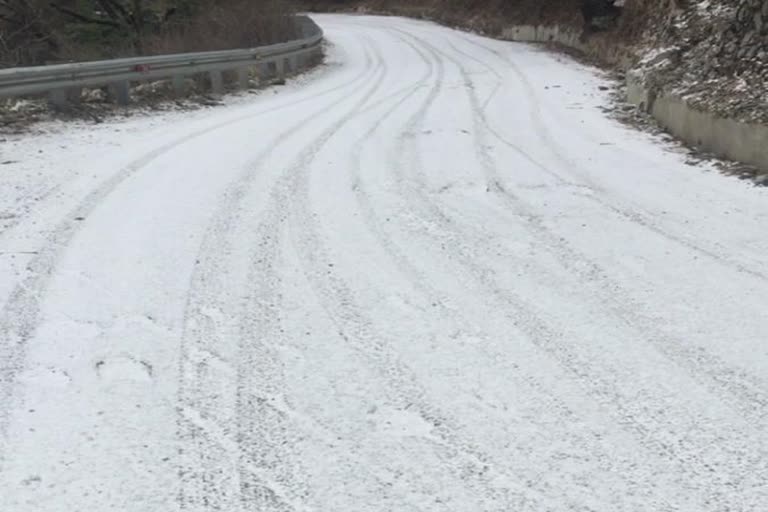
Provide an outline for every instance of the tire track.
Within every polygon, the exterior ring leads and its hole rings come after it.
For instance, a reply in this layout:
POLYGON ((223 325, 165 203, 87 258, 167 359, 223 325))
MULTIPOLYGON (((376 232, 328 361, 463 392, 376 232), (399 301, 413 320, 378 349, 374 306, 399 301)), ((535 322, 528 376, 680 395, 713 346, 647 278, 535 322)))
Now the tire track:
MULTIPOLYGON (((314 160, 321 149, 351 120, 381 102, 377 101, 366 107, 367 102, 381 86, 381 82, 388 72, 382 55, 377 50, 378 60, 382 67, 379 80, 364 91, 362 99, 354 104, 347 114, 331 126, 302 151, 295 162, 283 174, 271 193, 267 216, 261 221, 257 230, 258 249, 254 254, 248 281, 252 283, 247 297, 249 306, 243 307, 242 340, 253 337, 261 347, 258 354, 254 353, 248 358, 249 364, 242 366, 243 380, 253 380, 253 367, 262 368, 258 361, 265 358, 265 353, 276 347, 285 345, 282 317, 281 278, 277 269, 281 252, 280 247, 285 241, 285 230, 291 216, 299 170, 314 160)), ((312 416, 296 412, 282 391, 275 386, 276 379, 272 378, 272 393, 254 393, 252 382, 239 388, 242 399, 253 402, 247 397, 261 395, 261 401, 274 408, 273 414, 280 414, 304 426, 305 430, 321 430, 337 444, 341 438, 332 435, 331 429, 312 416), (270 400, 262 397, 271 394, 270 400)), ((241 450, 248 452, 250 446, 257 446, 260 438, 273 436, 274 426, 260 429, 259 435, 250 436, 241 443, 241 450)), ((355 469, 364 473, 379 486, 378 491, 383 497, 389 495, 388 483, 384 482, 374 473, 363 467, 355 469)), ((279 366, 279 361, 272 355, 272 369, 279 366)), ((413 508, 402 502, 401 509, 406 510, 413 508)), ((271 503, 258 502, 262 507, 271 503)), ((247 459, 242 465, 248 465, 247 459)))
POLYGON ((254 119, 260 116, 306 103, 344 88, 348 84, 342 84, 322 91, 312 96, 238 117, 201 129, 163 145, 139 157, 104 181, 88 194, 55 227, 47 242, 30 261, 27 267, 29 275, 15 286, 0 314, 0 339, 4 340, 0 345, 0 405, 0 460, 1 470, 5 455, 4 445, 7 435, 11 411, 15 402, 14 392, 17 376, 24 366, 26 344, 34 335, 40 321, 40 310, 44 296, 59 260, 68 246, 87 223, 77 219, 87 219, 95 211, 99 204, 124 182, 144 169, 161 156, 188 143, 226 127, 254 119))
MULTIPOLYGON (((451 299, 430 285, 427 278, 396 244, 386 232, 367 193, 360 177, 362 168, 361 153, 365 142, 374 139, 375 134, 386 119, 396 112, 408 98, 415 94, 416 90, 394 105, 362 135, 360 139, 354 143, 351 157, 353 189, 366 226, 375 237, 379 244, 401 273, 406 276, 416 290, 432 304, 437 310, 439 318, 436 323, 448 323, 456 326, 457 331, 468 331, 487 340, 487 334, 479 334, 470 321, 462 313, 460 308, 451 306, 451 299)), ((519 368, 515 365, 505 365, 500 363, 507 361, 508 354, 488 349, 486 344, 480 344, 477 349, 485 355, 484 364, 500 368, 515 380, 517 385, 531 390, 543 399, 542 410, 555 414, 561 426, 575 423, 578 414, 556 397, 533 376, 519 377, 519 368)), ((596 437, 588 438, 569 431, 561 432, 573 446, 585 448, 585 452, 599 459, 602 467, 607 475, 618 475, 626 491, 622 494, 629 496, 631 487, 644 478, 636 471, 635 462, 626 459, 612 460, 611 454, 605 451, 602 445, 594 441, 596 437)), ((661 500, 654 503, 655 510, 673 510, 673 506, 661 500)), ((653 497, 646 496, 644 502, 653 501, 653 497)), ((432 63, 423 54, 418 53, 428 63, 432 63)))
MULTIPOLYGON (((403 176, 397 176, 398 190, 407 201, 411 212, 420 212, 425 220, 421 235, 432 240, 434 245, 444 248, 445 257, 461 266, 490 296, 492 300, 486 299, 490 311, 498 311, 536 346, 584 387, 601 407, 605 407, 604 391, 596 396, 587 383, 594 376, 582 369, 590 367, 589 361, 581 358, 565 343, 566 335, 547 325, 526 301, 516 293, 500 288, 493 269, 478 264, 478 253, 498 249, 452 222, 442 210, 424 191, 426 187, 422 179, 410 187, 403 186, 407 181, 403 176)), ((417 155, 401 146, 393 151, 395 161, 403 159, 409 154, 412 160, 412 173, 420 179, 422 175, 417 155)), ((416 112, 404 132, 409 133, 418 125, 425 112, 416 112)), ((619 406, 620 424, 633 424, 634 416, 625 412, 619 406)), ((403 32, 422 44, 439 62, 440 56, 430 45, 417 37, 403 32)), ((673 485, 679 489, 685 489, 685 484, 676 477, 673 485)), ((656 450, 657 454, 661 453, 661 460, 666 460, 667 453, 663 450, 656 450)), ((647 449, 648 441, 640 436, 639 443, 647 449)), ((392 168, 401 171, 404 166, 393 162, 392 168)), ((628 432, 638 439, 638 432, 629 428, 628 432)), ((675 470, 668 467, 667 474, 675 474, 675 470)), ((608 402, 612 405, 620 402, 614 399, 608 402)))
MULTIPOLYGON (((531 119, 540 137, 556 159, 562 163, 563 167, 577 170, 576 176, 584 181, 589 189, 600 195, 583 195, 584 199, 595 203, 617 215, 656 234, 669 241, 686 248, 711 260, 740 273, 746 274, 764 281, 768 281, 768 273, 761 269, 752 268, 737 261, 710 248, 702 246, 700 241, 692 241, 683 236, 668 232, 656 223, 648 213, 616 205, 610 201, 605 190, 588 177, 588 173, 578 164, 563 153, 558 143, 549 135, 549 131, 541 116, 538 99, 533 87, 524 72, 511 60, 499 52, 482 44, 465 37, 460 36, 462 40, 474 46, 482 49, 490 53, 507 64, 520 81, 526 93, 527 99, 526 103, 531 106, 531 119)), ((562 182, 569 182, 561 176, 562 182)), ((550 168, 548 174, 553 174, 550 168)))
MULTIPOLYGON (((690 445, 681 450, 676 446, 667 445, 649 433, 654 431, 649 425, 663 424, 666 411, 648 413, 643 406, 639 407, 620 393, 621 385, 616 379, 616 368, 605 368, 602 376, 586 369, 594 367, 590 360, 586 359, 565 342, 566 333, 555 329, 545 323, 537 312, 521 297, 512 291, 499 288, 493 269, 477 264, 478 257, 475 248, 483 243, 478 241, 470 248, 465 243, 473 238, 471 232, 463 231, 449 221, 441 222, 444 215, 425 193, 423 181, 407 188, 401 186, 408 182, 404 179, 397 179, 404 197, 418 197, 409 201, 410 211, 420 211, 419 203, 427 203, 429 209, 437 210, 438 214, 424 223, 432 228, 424 231, 436 244, 453 250, 452 259, 466 269, 489 293, 494 300, 491 309, 508 312, 508 318, 524 332, 532 342, 556 361, 582 385, 599 404, 618 418, 617 423, 639 440, 642 445, 663 459, 671 459, 676 469, 669 471, 680 489, 689 487, 679 476, 680 472, 694 478, 701 468, 705 468, 709 465, 697 455, 698 448, 690 445), (697 465, 693 473, 687 470, 693 460, 697 465), (437 232, 435 226, 443 227, 443 233, 437 232), (640 419, 646 419, 645 424, 640 419)), ((741 462, 748 458, 747 467, 758 467, 762 466, 759 456, 746 455, 737 448, 728 447, 737 467, 746 465, 741 462)), ((707 485, 721 493, 722 485, 707 485)), ((705 437, 700 428, 692 428, 693 432, 705 437)), ((407 153, 399 149, 394 152, 399 157, 407 153)), ((421 174, 418 168, 412 171, 417 177, 421 174)), ((398 164, 393 164, 392 169, 402 169, 398 164)), ((707 476, 707 469, 702 469, 701 474, 707 476)), ((726 499, 720 494, 716 499, 726 499)))
MULTIPOLYGON (((291 444, 284 442, 272 447, 263 447, 263 439, 273 438, 280 413, 271 416, 272 426, 247 418, 247 410, 255 404, 260 404, 251 416, 269 412, 269 400, 263 394, 262 388, 277 394, 281 392, 275 372, 280 363, 274 355, 269 355, 270 347, 279 345, 281 336, 280 319, 281 315, 280 278, 276 270, 285 225, 289 217, 298 171, 307 162, 311 161, 324 145, 364 106, 379 87, 386 72, 384 61, 379 50, 373 45, 381 69, 372 85, 368 86, 343 116, 328 128, 300 153, 295 163, 282 174, 270 195, 269 204, 264 217, 255 230, 255 240, 259 241, 252 261, 248 281, 252 283, 248 291, 247 301, 240 324, 242 361, 247 364, 239 364, 237 392, 239 472, 245 500, 253 500, 261 506, 260 510, 296 510, 296 507, 286 507, 285 501, 276 500, 273 492, 269 490, 258 473, 251 471, 252 466, 265 467, 268 474, 280 473, 281 458, 270 452, 276 449, 290 450, 291 444), (261 380, 249 365, 255 365, 262 370, 271 372, 271 379, 261 380), (267 371, 261 357, 270 361, 271 369, 267 371)), ((294 481, 284 473, 280 481, 294 481)))
MULTIPOLYGON (((522 474, 513 479, 506 478, 509 483, 515 482, 514 488, 499 488, 490 483, 491 474, 502 466, 462 433, 457 421, 430 403, 425 389, 417 381, 411 370, 392 351, 390 342, 380 336, 356 304, 353 292, 335 272, 327 267, 328 253, 318 234, 320 229, 308 208, 310 200, 308 172, 311 160, 295 170, 301 181, 297 184, 301 193, 297 194, 294 244, 304 265, 304 273, 337 329, 339 337, 387 381, 387 400, 403 410, 415 411, 433 427, 433 448, 450 472, 456 474, 479 498, 491 500, 495 505, 494 510, 537 510, 542 498, 532 498, 533 490, 516 483, 526 481, 522 474)), ((444 83, 443 70, 438 65, 435 82, 422 106, 415 115, 421 115, 437 97, 444 83)), ((380 124, 388 112, 373 124, 380 124)))
MULTIPOLYGON (((298 164, 289 171, 285 195, 276 202, 292 205, 295 226, 298 232, 293 241, 304 266, 304 272, 331 320, 337 327, 339 337, 351 348, 367 360, 375 371, 384 373, 384 377, 396 390, 389 399, 406 410, 417 410, 425 420, 434 426, 438 441, 434 445, 437 452, 449 466, 465 480, 478 483, 472 484, 480 497, 493 496, 494 503, 504 503, 503 507, 492 509, 502 511, 510 508, 532 510, 528 490, 497 489, 488 482, 490 463, 488 456, 458 436, 451 425, 453 421, 430 404, 426 398, 424 389, 417 383, 408 368, 392 354, 387 342, 378 336, 370 323, 355 306, 354 297, 341 279, 323 265, 327 259, 326 250, 317 236, 317 228, 308 207, 308 170, 320 147, 316 151, 305 154, 298 164), (297 197, 291 202, 289 191, 297 197)), ((338 125, 328 135, 329 140, 343 125, 338 125)), ((437 80, 435 88, 439 88, 443 80, 437 80)), ((430 96, 436 95, 432 90, 430 96)))
MULTIPOLYGON (((528 335, 529 340, 550 356, 586 390, 591 396, 617 419, 617 423, 634 436, 644 446, 656 455, 673 463, 676 469, 670 472, 680 489, 690 487, 678 476, 683 473, 693 480, 704 479, 703 488, 710 491, 707 500, 725 504, 728 498, 723 491, 723 483, 716 480, 721 475, 712 475, 707 469, 710 463, 701 457, 697 439, 706 439, 718 433, 689 422, 689 434, 672 445, 662 441, 666 436, 661 434, 658 426, 668 423, 666 409, 657 411, 623 394, 621 384, 616 378, 621 372, 605 363, 598 375, 593 360, 587 359, 566 342, 567 334, 546 324, 535 309, 513 291, 499 288, 493 269, 477 264, 477 252, 466 246, 466 241, 472 238, 469 233, 460 231, 452 222, 441 222, 443 218, 435 217, 426 223, 434 228, 424 233, 442 247, 450 247, 453 252, 447 254, 470 273, 489 293, 495 303, 492 309, 509 312, 509 319, 528 335), (444 232, 437 233, 433 226, 440 226, 444 232)), ((765 469, 766 462, 763 456, 724 442, 719 456, 730 461, 729 478, 742 478, 753 469, 760 475, 765 469)), ((409 200, 412 211, 419 211, 418 202, 429 202, 429 198, 423 193, 424 185, 422 181, 410 190, 404 189, 402 195, 419 198, 409 200)), ((745 482, 742 491, 746 493, 755 488, 745 482)), ((655 397, 654 400, 668 401, 668 398, 655 397)), ((419 177, 420 171, 416 168, 412 173, 419 177)), ((403 155, 404 151, 398 150, 394 154, 403 155)))
MULTIPOLYGON (((312 113, 279 134, 244 170, 223 196, 219 208, 209 226, 197 257, 198 264, 191 279, 181 344, 178 430, 184 445, 188 446, 180 472, 181 486, 179 500, 182 509, 207 510, 227 509, 239 500, 244 507, 258 503, 261 510, 297 510, 278 482, 270 481, 263 469, 267 454, 259 454, 257 461, 238 461, 242 444, 252 442, 261 447, 262 442, 250 435, 246 440, 239 432, 257 432, 269 437, 290 435, 279 413, 264 396, 275 396, 280 391, 275 386, 281 381, 275 356, 259 341, 263 335, 251 341, 254 333, 263 334, 273 327, 271 317, 258 314, 262 307, 244 313, 250 318, 255 330, 245 331, 238 326, 239 320, 230 313, 232 305, 227 303, 227 283, 220 278, 227 273, 220 255, 232 252, 234 227, 244 221, 244 202, 262 167, 273 151, 314 118, 331 111, 350 99, 347 94, 312 113), (229 403, 230 385, 235 395, 243 395, 244 372, 255 372, 262 377, 258 387, 266 393, 247 402, 229 403), (241 340, 237 368, 233 369, 230 361, 219 353, 228 341, 241 340), (245 406, 258 411, 252 418, 250 430, 241 420, 245 406), (235 431, 228 426, 234 421, 241 422, 235 431), (253 323, 253 316, 262 321, 253 323)), ((377 70, 366 46, 366 63, 362 72, 340 90, 355 89, 375 78, 377 70)), ((258 275, 272 275, 267 271, 258 275)), ((266 277, 259 282, 269 282, 266 277)))
MULTIPOLYGON (((526 221, 526 229, 541 243, 542 247, 555 257, 562 267, 581 279, 581 286, 587 286, 606 309, 660 353, 679 367, 698 383, 726 403, 736 402, 740 415, 752 423, 757 430, 764 431, 768 420, 768 383, 744 370, 730 366, 720 358, 700 347, 687 345, 684 341, 670 336, 658 327, 661 320, 645 313, 649 307, 637 301, 617 282, 609 277, 607 271, 584 254, 571 246, 567 241, 550 230, 529 204, 502 185, 497 166, 492 157, 483 148, 487 147, 482 130, 488 126, 487 120, 482 114, 479 101, 471 84, 471 76, 463 68, 462 72, 475 118, 476 151, 489 179, 489 189, 496 194, 514 215, 526 221)), ((465 54, 454 48, 459 54, 465 54)))

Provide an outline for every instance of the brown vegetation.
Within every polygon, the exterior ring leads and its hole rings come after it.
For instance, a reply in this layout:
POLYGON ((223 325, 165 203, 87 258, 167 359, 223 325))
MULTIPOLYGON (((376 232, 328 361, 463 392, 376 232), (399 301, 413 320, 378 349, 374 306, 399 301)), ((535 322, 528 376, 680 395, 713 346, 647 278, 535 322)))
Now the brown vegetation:
POLYGON ((398 14, 431 19, 450 25, 466 27, 493 34, 509 23, 567 23, 580 24, 582 20, 580 6, 582 0, 392 0, 307 0, 303 2, 309 9, 326 10, 348 9, 352 8, 368 10, 374 12, 398 14))
POLYGON ((294 12, 291 3, 281 0, 0 0, 0 67, 8 67, 166 53, 242 48, 283 41, 296 36, 296 28, 291 17, 294 12))

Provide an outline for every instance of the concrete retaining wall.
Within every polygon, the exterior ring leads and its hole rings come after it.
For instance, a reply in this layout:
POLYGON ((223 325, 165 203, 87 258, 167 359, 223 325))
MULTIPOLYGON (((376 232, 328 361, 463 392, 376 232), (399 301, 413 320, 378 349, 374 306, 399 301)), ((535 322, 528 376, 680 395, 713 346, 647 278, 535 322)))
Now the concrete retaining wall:
POLYGON ((768 126, 740 122, 732 119, 722 118, 711 113, 699 111, 692 108, 682 99, 669 95, 660 95, 655 97, 634 79, 628 77, 628 89, 633 91, 629 96, 629 101, 644 108, 668 131, 685 142, 722 157, 750 164, 764 171, 768 171, 768 126))
MULTIPOLYGON (((648 112, 668 131, 688 144, 698 147, 721 157, 746 163, 768 172, 768 126, 764 125, 744 123, 730 119, 722 118, 710 113, 695 110, 682 99, 669 95, 659 95, 645 87, 637 75, 627 74, 627 98, 629 102, 638 106, 648 112)), ((599 57, 610 62, 617 62, 617 56, 620 60, 620 51, 614 48, 608 49, 589 47, 580 41, 580 33, 570 28, 543 26, 520 25, 506 28, 502 33, 502 38, 513 41, 525 42, 556 43, 599 57)))
POLYGON ((584 51, 586 49, 580 41, 580 33, 570 28, 566 28, 558 26, 546 26, 521 25, 505 28, 502 32, 501 37, 507 40, 523 42, 534 42, 549 43, 553 42, 584 51))

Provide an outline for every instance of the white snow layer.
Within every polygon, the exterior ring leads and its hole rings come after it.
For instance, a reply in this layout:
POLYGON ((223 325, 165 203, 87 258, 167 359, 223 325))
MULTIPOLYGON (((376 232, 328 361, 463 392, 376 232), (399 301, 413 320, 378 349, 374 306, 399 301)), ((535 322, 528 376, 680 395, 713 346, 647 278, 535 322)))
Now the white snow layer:
POLYGON ((101 125, 48 125, 44 134, 7 137, 0 145, 0 387, 0 510, 9 512, 128 511, 596 511, 761 512, 768 502, 768 191, 721 175, 705 164, 687 164, 683 152, 618 124, 600 111, 609 100, 596 71, 529 46, 495 41, 403 18, 317 16, 331 42, 329 65, 274 91, 235 98, 222 108, 110 121, 101 125))

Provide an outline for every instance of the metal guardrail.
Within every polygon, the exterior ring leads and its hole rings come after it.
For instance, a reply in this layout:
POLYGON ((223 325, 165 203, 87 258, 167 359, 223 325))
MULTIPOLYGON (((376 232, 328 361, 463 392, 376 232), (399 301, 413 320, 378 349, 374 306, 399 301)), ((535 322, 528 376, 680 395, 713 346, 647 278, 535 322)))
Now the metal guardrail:
POLYGON ((175 91, 182 95, 185 91, 185 77, 208 72, 213 93, 221 93, 224 87, 223 71, 237 71, 238 81, 241 88, 247 86, 250 71, 258 66, 260 74, 283 76, 289 71, 294 71, 303 66, 306 60, 319 53, 324 34, 319 26, 307 16, 297 16, 296 21, 302 35, 301 39, 267 46, 245 49, 164 55, 18 68, 0 69, 0 98, 48 93, 52 103, 62 104, 77 96, 82 88, 109 86, 118 103, 128 103, 130 83, 172 78, 175 91))

